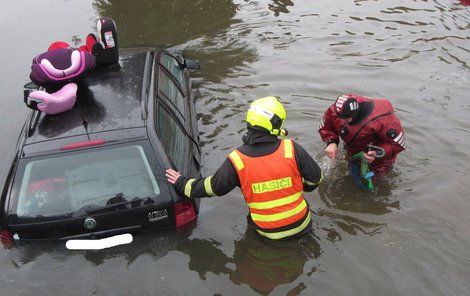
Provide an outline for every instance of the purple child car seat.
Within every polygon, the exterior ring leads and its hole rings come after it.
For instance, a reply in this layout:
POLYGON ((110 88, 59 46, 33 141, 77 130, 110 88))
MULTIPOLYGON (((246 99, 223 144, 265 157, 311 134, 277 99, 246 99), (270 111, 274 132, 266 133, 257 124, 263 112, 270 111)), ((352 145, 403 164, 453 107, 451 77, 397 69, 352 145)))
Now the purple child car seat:
POLYGON ((47 88, 48 87, 60 86, 66 83, 78 80, 84 76, 86 72, 93 69, 96 63, 96 58, 88 52, 75 50, 68 48, 62 48, 45 52, 35 57, 32 64, 31 69, 30 79, 36 84, 47 88))

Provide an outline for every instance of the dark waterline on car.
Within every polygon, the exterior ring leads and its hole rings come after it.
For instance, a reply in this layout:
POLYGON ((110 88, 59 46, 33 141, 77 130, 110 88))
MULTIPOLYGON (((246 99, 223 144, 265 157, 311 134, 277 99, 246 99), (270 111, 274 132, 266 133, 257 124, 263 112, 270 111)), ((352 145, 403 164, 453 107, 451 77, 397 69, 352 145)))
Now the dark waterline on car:
POLYGON ((258 295, 470 295, 470 227, 467 175, 470 165, 470 128, 468 94, 470 53, 468 49, 470 10, 458 1, 295 1, 165 1, 77 1, 7 2, 0 13, 0 31, 4 40, 0 62, 4 66, 0 74, 2 138, 0 142, 2 181, 6 176, 15 148, 15 142, 28 111, 22 101, 22 87, 28 80, 31 59, 55 40, 64 40, 79 46, 94 28, 96 19, 108 15, 117 22, 120 47, 160 46, 168 45, 201 62, 201 70, 192 74, 202 151, 202 174, 212 174, 231 150, 241 144, 246 107, 253 99, 267 95, 281 96, 288 114, 286 125, 292 138, 302 144, 327 172, 325 183, 307 198, 314 213, 314 232, 299 240, 279 244, 262 241, 247 228, 245 218, 247 210, 240 192, 234 191, 225 197, 202 200, 197 224, 179 231, 150 232, 135 236, 131 244, 100 251, 68 251, 62 242, 25 242, 0 251, 0 294, 11 295, 55 294, 98 295, 258 295), (349 92, 374 97, 386 97, 393 103, 406 131, 407 145, 390 177, 378 184, 379 190, 374 195, 356 190, 343 161, 332 169, 321 152, 324 147, 316 130, 323 112, 338 95, 349 92))

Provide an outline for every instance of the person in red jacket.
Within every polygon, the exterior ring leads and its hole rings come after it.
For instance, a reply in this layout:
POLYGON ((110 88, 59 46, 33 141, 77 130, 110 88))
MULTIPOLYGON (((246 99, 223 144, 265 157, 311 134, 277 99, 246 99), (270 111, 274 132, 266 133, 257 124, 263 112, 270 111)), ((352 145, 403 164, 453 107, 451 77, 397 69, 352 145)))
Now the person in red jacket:
POLYGON ((387 174, 391 169, 396 159, 398 153, 405 150, 405 136, 399 119, 395 114, 393 107, 389 101, 385 99, 374 99, 351 94, 339 96, 334 103, 325 112, 318 131, 322 139, 327 145, 325 152, 328 157, 335 161, 338 153, 338 144, 342 138, 347 152, 347 158, 359 152, 364 152, 364 156, 369 163, 370 169, 376 175, 382 176, 387 174), (368 145, 372 145, 380 147, 384 154, 381 158, 376 158, 377 150, 370 150, 368 145))

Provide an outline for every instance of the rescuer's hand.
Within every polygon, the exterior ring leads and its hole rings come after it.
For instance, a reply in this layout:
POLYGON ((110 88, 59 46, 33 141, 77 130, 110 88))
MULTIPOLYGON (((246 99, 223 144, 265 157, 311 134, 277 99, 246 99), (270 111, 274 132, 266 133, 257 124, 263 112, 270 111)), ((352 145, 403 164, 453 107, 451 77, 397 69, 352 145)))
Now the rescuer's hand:
POLYGON ((337 155, 338 145, 335 143, 330 143, 326 148, 325 150, 324 150, 327 156, 331 159, 332 159, 333 164, 335 164, 337 155))
POLYGON ((372 163, 375 159, 376 152, 372 150, 366 153, 364 153, 364 156, 368 162, 368 163, 372 163))
POLYGON ((172 169, 167 169, 166 172, 167 181, 172 184, 175 184, 178 178, 181 176, 180 173, 172 169))

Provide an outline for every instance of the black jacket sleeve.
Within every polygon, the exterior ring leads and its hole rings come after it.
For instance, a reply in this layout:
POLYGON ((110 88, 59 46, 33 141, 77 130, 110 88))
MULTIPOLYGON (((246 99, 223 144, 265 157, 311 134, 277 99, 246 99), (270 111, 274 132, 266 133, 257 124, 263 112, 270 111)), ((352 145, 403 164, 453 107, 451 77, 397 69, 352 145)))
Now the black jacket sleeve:
POLYGON ((189 198, 196 198, 216 196, 223 196, 235 188, 240 186, 238 175, 230 160, 227 157, 223 164, 219 168, 214 175, 203 178, 196 179, 183 176, 180 177, 174 185, 177 191, 189 198))
POLYGON ((323 176, 320 168, 314 159, 306 152, 304 148, 295 142, 294 143, 294 148, 296 160, 302 177, 304 187, 304 191, 309 192, 313 191, 323 180, 323 176))

